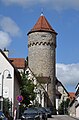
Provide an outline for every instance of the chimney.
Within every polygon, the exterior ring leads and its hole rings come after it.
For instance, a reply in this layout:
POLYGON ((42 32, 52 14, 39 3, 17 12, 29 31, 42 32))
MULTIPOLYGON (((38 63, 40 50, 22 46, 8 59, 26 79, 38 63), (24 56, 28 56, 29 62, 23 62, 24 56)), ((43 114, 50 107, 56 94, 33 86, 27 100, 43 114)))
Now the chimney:
POLYGON ((4 53, 8 58, 9 54, 9 49, 8 51, 5 47, 3 51, 4 53))

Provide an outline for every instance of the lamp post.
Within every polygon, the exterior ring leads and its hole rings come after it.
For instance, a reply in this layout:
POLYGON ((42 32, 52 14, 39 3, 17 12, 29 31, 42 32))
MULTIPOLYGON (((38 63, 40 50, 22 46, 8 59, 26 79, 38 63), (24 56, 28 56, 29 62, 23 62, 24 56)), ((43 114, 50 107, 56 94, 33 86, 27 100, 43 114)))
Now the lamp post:
POLYGON ((3 72, 2 77, 2 102, 1 107, 2 109, 1 110, 3 111, 3 96, 4 98, 3 93, 3 89, 4 85, 3 87, 4 83, 4 76, 5 72, 8 72, 8 74, 6 78, 9 79, 11 79, 12 78, 9 70, 7 69, 6 68, 3 72))

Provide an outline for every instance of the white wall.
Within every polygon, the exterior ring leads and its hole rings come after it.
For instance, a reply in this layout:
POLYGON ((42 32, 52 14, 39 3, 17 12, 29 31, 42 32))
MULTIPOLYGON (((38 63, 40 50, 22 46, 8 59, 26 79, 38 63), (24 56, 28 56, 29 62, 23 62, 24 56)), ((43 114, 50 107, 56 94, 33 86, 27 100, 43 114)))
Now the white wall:
POLYGON ((76 109, 76 117, 78 117, 79 119, 79 105, 76 109))
POLYGON ((4 56, 0 53, 0 71, 1 75, 0 76, 0 82, 2 87, 2 75, 4 75, 3 82, 3 96, 6 97, 12 98, 13 96, 12 92, 13 94, 13 86, 14 74, 14 70, 10 63, 6 60, 4 56), (7 77, 9 73, 8 70, 9 70, 12 78, 11 79, 5 78, 7 77))
POLYGON ((56 108, 58 111, 59 102, 59 98, 57 96, 56 98, 56 108))
POLYGON ((14 68, 13 67, 8 61, 2 54, 0 51, 0 74, 1 72, 0 77, 0 96, 2 96, 2 79, 3 81, 3 97, 5 98, 9 98, 10 100, 10 102, 11 100, 13 105, 14 100, 14 91, 13 93, 14 89, 14 68), (7 77, 9 73, 10 72, 12 78, 10 79, 5 77, 7 77), (2 77, 2 76, 4 76, 3 80, 2 77))

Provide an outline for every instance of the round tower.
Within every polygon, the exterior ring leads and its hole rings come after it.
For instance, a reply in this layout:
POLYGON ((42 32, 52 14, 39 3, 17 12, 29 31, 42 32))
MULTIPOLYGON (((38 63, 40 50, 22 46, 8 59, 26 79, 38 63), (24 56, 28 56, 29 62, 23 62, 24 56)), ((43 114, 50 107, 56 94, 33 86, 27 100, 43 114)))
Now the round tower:
POLYGON ((34 26, 28 33, 28 64, 30 68, 36 76, 37 77, 50 77, 50 81, 48 85, 48 89, 47 91, 48 97, 48 101, 47 106, 55 108, 56 105, 55 100, 56 95, 55 92, 55 72, 56 68, 55 70, 56 59, 55 56, 56 58, 56 37, 57 33, 55 31, 48 22, 44 15, 42 14, 39 18, 35 25, 34 26))

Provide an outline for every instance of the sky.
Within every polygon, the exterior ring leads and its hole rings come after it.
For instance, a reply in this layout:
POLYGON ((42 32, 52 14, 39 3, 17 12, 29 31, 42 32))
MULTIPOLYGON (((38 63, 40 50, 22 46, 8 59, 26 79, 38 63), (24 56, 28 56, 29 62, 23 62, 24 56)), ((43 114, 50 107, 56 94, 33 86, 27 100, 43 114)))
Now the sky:
POLYGON ((75 88, 79 81, 79 52, 78 54, 79 48, 79 0, 35 0, 0 0, 0 49, 4 50, 3 49, 5 48, 9 50, 9 57, 14 58, 14 57, 19 58, 26 58, 28 55, 28 38, 27 34, 35 24, 40 16, 42 12, 54 30, 58 33, 57 37, 56 60, 56 75, 57 77, 62 83, 66 88, 68 92, 75 92, 75 88))

